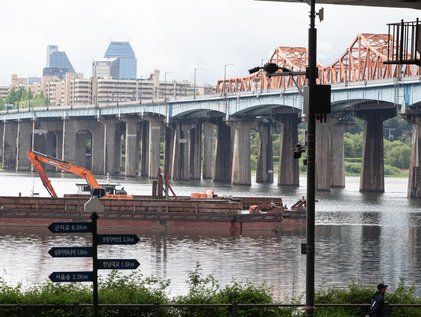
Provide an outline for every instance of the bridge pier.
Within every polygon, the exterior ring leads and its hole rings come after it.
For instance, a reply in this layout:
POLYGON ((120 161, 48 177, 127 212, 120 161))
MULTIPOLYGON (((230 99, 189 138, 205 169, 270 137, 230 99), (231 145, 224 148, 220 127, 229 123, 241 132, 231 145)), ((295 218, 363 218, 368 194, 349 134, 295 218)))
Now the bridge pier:
POLYGON ((318 191, 330 191, 331 183, 331 167, 330 136, 329 129, 331 122, 322 123, 318 122, 316 124, 316 187, 318 191))
POLYGON ((17 125, 17 129, 16 152, 16 171, 29 171, 31 166, 26 154, 31 148, 32 136, 33 122, 29 121, 19 121, 17 125))
MULTIPOLYGON (((92 140, 91 132, 87 131, 77 131, 76 134, 75 155, 75 160, 74 162, 78 165, 89 169, 92 170, 92 165, 93 164, 88 164, 87 157, 87 146, 88 140, 92 140)), ((91 163, 92 163, 92 150, 90 154, 91 163)))
POLYGON ((201 147, 202 141, 201 128, 201 124, 192 124, 180 123, 176 125, 174 149, 173 176, 175 180, 197 180, 201 178, 201 147))
POLYGON ((214 172, 214 181, 227 182, 231 182, 232 164, 232 146, 231 127, 227 125, 222 121, 217 123, 217 139, 215 159, 214 172))
POLYGON ((171 134, 172 138, 171 143, 171 154, 170 165, 171 175, 173 180, 183 180, 183 169, 185 156, 184 149, 184 143, 179 140, 183 140, 184 134, 182 128, 182 123, 178 123, 174 125, 174 129, 171 134))
POLYGON ((331 128, 329 129, 330 137, 330 146, 331 168, 331 187, 341 188, 345 188, 345 176, 344 153, 344 133, 346 125, 339 122, 329 127, 331 128))
POLYGON ((147 121, 143 121, 140 125, 140 139, 141 149, 140 154, 141 152, 140 163, 140 175, 144 177, 149 177, 149 126, 149 122, 147 121))
POLYGON ((125 150, 125 176, 129 176, 132 177, 137 176, 138 170, 138 160, 139 156, 138 141, 138 121, 130 119, 125 119, 126 127, 125 150))
POLYGON ((407 198, 421 198, 421 168, 420 164, 421 160, 421 117, 414 115, 406 118, 413 123, 412 141, 411 148, 411 153, 409 171, 407 198))
POLYGON ((105 168, 105 152, 104 141, 105 137, 103 124, 100 121, 96 120, 93 125, 91 122, 85 122, 91 126, 91 130, 90 128, 92 138, 91 141, 91 154, 92 170, 94 174, 99 175, 106 175, 105 168))
POLYGON ((259 155, 257 159, 256 182, 259 183, 273 183, 273 156, 272 133, 272 129, 271 124, 263 124, 263 123, 259 125, 260 144, 259 155))
POLYGON ((125 126, 124 122, 118 121, 117 126, 116 124, 115 144, 114 161, 114 169, 115 173, 120 173, 121 169, 122 159, 122 139, 125 134, 125 126))
POLYGON ((62 156, 61 160, 72 162, 76 162, 76 144, 77 124, 75 120, 64 119, 62 123, 63 124, 62 131, 62 156))
POLYGON ((298 142, 298 116, 296 112, 292 114, 285 114, 281 116, 279 120, 281 124, 280 147, 279 159, 278 178, 278 186, 299 186, 299 161, 293 158, 293 149, 298 142))
POLYGON ((364 139, 362 165, 360 179, 360 192, 384 192, 384 159, 383 136, 383 121, 384 121, 396 115, 396 109, 393 111, 378 111, 372 110, 356 111, 355 115, 363 120, 364 120, 364 139))
POLYGON ((149 135, 148 142, 148 159, 149 163, 148 170, 148 178, 157 178, 157 172, 160 167, 160 151, 161 129, 161 122, 154 120, 149 120, 148 128, 148 137, 149 135))
POLYGON ((118 120, 112 119, 103 119, 102 122, 104 130, 104 169, 102 173, 105 175, 108 173, 114 175, 119 171, 116 171, 116 166, 115 161, 116 157, 115 153, 119 150, 116 146, 117 121, 118 120))
POLYGON ((10 170, 14 170, 16 166, 16 151, 17 129, 18 125, 17 122, 10 121, 4 123, 3 141, 3 169, 10 170))
POLYGON ((235 121, 231 123, 234 135, 232 164, 231 183, 234 185, 251 185, 251 177, 250 154, 250 133, 251 129, 255 128, 255 122, 247 122, 235 121))
POLYGON ((215 127, 212 123, 206 122, 202 124, 203 136, 203 179, 212 179, 213 175, 214 163, 214 133, 215 127))

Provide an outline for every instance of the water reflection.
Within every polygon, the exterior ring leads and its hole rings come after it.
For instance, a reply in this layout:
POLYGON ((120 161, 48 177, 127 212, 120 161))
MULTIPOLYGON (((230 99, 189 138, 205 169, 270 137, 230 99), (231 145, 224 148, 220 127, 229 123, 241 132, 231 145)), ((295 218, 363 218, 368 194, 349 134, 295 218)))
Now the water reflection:
MULTIPOLYGON (((421 200, 407 200, 406 195, 406 179, 386 179, 386 192, 382 194, 360 194, 358 178, 347 178, 347 187, 317 194, 316 231, 316 284, 336 285, 341 286, 350 281, 357 280, 369 285, 374 285, 383 280, 395 288, 401 276, 410 284, 421 285, 421 200)), ((260 232, 245 236, 231 236, 229 232, 217 235, 212 232, 201 231, 194 233, 175 232, 159 234, 152 232, 131 230, 140 235, 140 242, 134 246, 100 247, 100 257, 131 257, 139 259, 141 272, 147 275, 153 274, 171 280, 171 293, 175 295, 185 293, 187 273, 195 268, 196 262, 200 263, 205 274, 212 274, 224 285, 234 279, 241 281, 264 282, 271 286, 276 297, 302 294, 305 286, 305 256, 300 254, 300 245, 305 239, 305 226, 285 227, 276 234, 269 232, 260 232)), ((89 270, 92 264, 90 259, 52 259, 47 252, 52 246, 85 245, 90 243, 90 235, 53 235, 45 229, 0 228, 0 255, 0 277, 10 284, 22 283, 27 286, 44 281, 53 270, 89 270)), ((188 195, 199 187, 212 188, 220 195, 254 195, 281 196, 289 206, 306 193, 305 187, 294 188, 263 184, 254 184, 250 187, 233 186, 205 181, 175 183, 174 187, 178 195, 188 195)), ((17 178, 15 174, 0 174, 0 182, 11 185, 2 188, 2 195, 11 195, 19 191, 28 194, 34 182, 37 191, 45 195, 38 179, 26 174, 17 178)), ((150 191, 150 180, 120 178, 121 182, 130 193, 147 195, 150 191)), ((74 191, 76 179, 67 177, 52 179, 60 195, 74 191)), ((305 180, 301 178, 301 184, 305 186, 305 180)))

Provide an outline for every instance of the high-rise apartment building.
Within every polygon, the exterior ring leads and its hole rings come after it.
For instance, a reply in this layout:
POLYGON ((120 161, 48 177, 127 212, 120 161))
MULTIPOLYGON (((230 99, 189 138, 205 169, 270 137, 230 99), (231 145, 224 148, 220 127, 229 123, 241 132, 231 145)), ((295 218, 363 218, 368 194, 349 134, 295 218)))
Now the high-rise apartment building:
POLYGON ((134 52, 129 42, 118 42, 112 41, 109 45, 105 53, 105 58, 119 58, 119 66, 118 79, 137 79, 137 60, 134 52))
POLYGON ((75 73, 74 69, 67 55, 64 51, 58 51, 58 45, 47 45, 47 53, 46 60, 47 64, 43 71, 43 76, 55 76, 59 78, 63 80, 66 73, 75 73))

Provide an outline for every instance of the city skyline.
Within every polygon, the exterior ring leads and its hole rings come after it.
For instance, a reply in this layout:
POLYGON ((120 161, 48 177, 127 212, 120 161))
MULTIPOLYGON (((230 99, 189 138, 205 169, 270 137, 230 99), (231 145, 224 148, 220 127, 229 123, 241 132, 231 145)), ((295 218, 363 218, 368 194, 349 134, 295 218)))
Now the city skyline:
MULTIPOLYGON (((113 16, 113 6, 107 5, 98 6, 93 3, 81 3, 63 4, 70 14, 65 16, 57 14, 55 6, 50 6, 48 1, 36 5, 28 1, 20 0, 7 6, 0 16, 9 27, 2 30, 3 37, 11 39, 10 49, 0 52, 0 57, 3 62, 0 69, 0 85, 10 84, 10 75, 16 72, 20 77, 41 76, 42 67, 45 63, 45 47, 49 44, 57 44, 69 57, 75 69, 89 77, 93 59, 102 56, 110 41, 130 41, 139 63, 137 77, 147 76, 155 69, 159 69, 163 72, 171 72, 166 80, 176 80, 185 79, 193 81, 194 69, 199 67, 204 68, 197 73, 197 84, 209 83, 214 84, 223 77, 224 64, 233 63, 228 69, 227 76, 244 76, 248 69, 261 63, 263 58, 267 58, 277 45, 306 46, 307 22, 307 6, 298 4, 260 3, 247 0, 234 0, 227 3, 218 2, 182 0, 175 4, 163 0, 148 4, 129 1, 122 1, 122 13, 110 23, 104 16, 113 16), (256 12, 267 18, 263 21, 254 19, 256 12), (75 22, 72 12, 77 12, 81 23, 75 22), (34 29, 30 37, 27 32, 28 28, 34 29), (288 17, 281 14, 288 10, 288 17), (173 10, 176 6, 184 10, 173 10), (240 5, 241 15, 237 12, 240 5), (29 48, 32 54, 26 54, 29 48)), ((319 34, 319 62, 329 64, 342 54, 344 49, 358 33, 387 33, 386 23, 403 19, 410 20, 416 18, 417 10, 366 8, 362 11, 352 7, 327 5, 325 9, 325 21, 318 23, 319 34), (336 25, 344 25, 338 33, 336 25)))

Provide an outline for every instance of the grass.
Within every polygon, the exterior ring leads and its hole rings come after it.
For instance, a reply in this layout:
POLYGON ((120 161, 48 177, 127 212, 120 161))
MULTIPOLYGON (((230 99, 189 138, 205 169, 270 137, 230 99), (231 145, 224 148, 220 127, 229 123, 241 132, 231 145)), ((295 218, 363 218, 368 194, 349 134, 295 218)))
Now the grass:
MULTIPOLYGON (((257 285, 250 283, 238 283, 234 281, 222 287, 212 275, 203 276, 200 265, 190 272, 187 279, 188 294, 171 298, 168 294, 169 281, 153 277, 145 277, 140 274, 123 275, 115 271, 111 273, 107 279, 101 281, 99 287, 99 303, 114 304, 136 304, 140 303, 153 304, 159 303, 192 304, 221 304, 244 303, 267 304, 282 303, 297 304, 303 301, 303 297, 283 299, 281 302, 273 297, 270 287, 264 284, 257 285)), ((25 290, 19 285, 13 288, 0 281, 0 304, 54 304, 91 303, 92 299, 90 286, 79 284, 60 284, 48 282, 25 290)), ((342 304, 346 303, 363 304, 369 303, 370 299, 373 294, 373 287, 368 287, 355 283, 351 283, 345 288, 330 288, 322 287, 316 291, 316 303, 335 304, 342 304)), ((229 309, 225 307, 205 308, 163 308, 160 315, 164 317, 221 317, 229 316, 229 309)), ((264 316, 269 317, 303 317, 303 308, 240 308, 238 310, 238 317, 264 316)), ((1 308, 0 317, 6 316, 10 317, 27 316, 33 315, 46 317, 55 316, 72 316, 71 310, 62 308, 47 310, 43 308, 38 311, 32 309, 29 315, 18 308, 1 308)), ((421 303, 421 298, 415 295, 415 288, 406 286, 402 280, 394 291, 387 294, 387 300, 391 303, 421 303)), ((360 317, 367 314, 367 308, 333 308, 318 308, 317 317, 331 316, 342 317, 360 317)), ((100 317, 123 316, 154 316, 153 311, 149 308, 130 309, 101 307, 100 317)), ((421 316, 421 308, 399 308, 391 311, 390 317, 405 316, 410 317, 421 316)), ((90 316, 91 310, 86 308, 81 310, 80 317, 90 316)))

